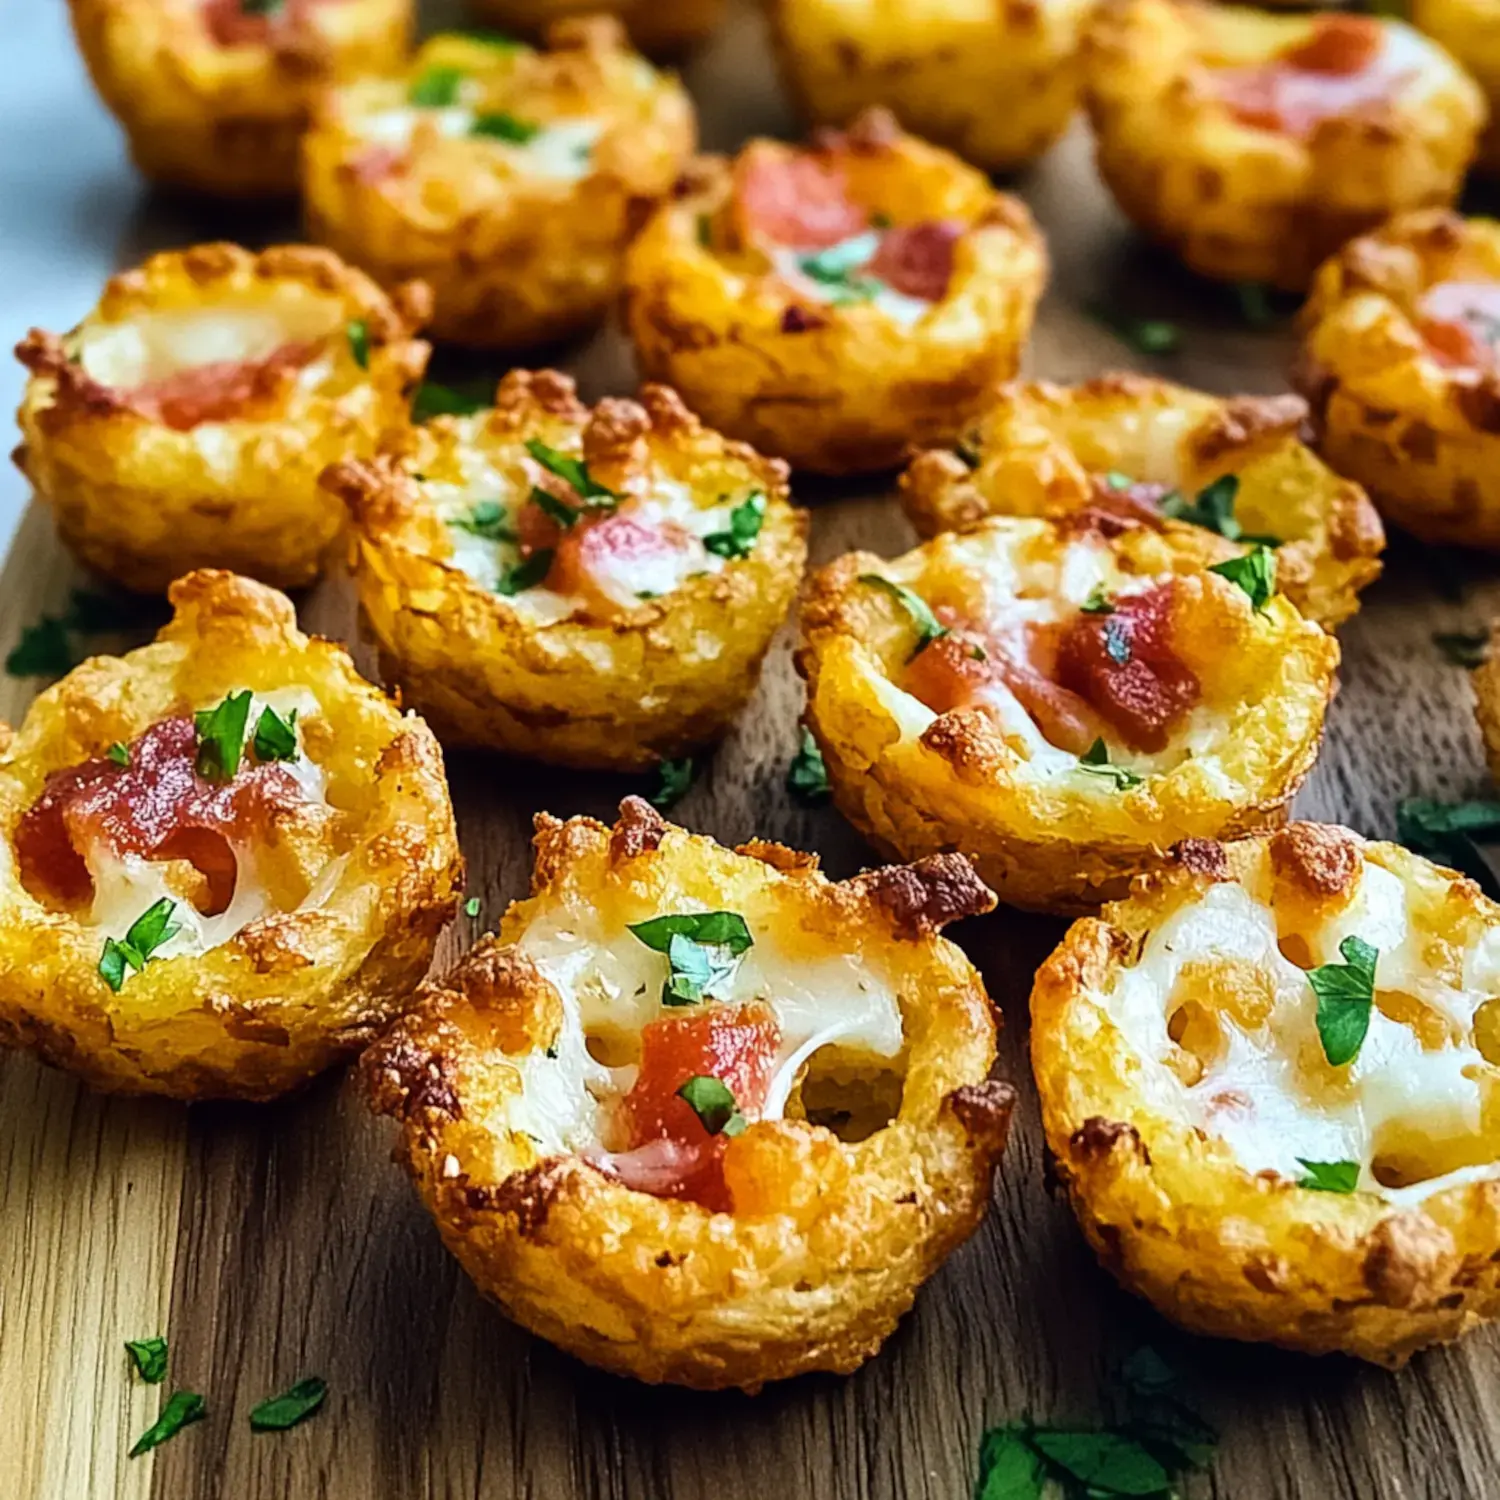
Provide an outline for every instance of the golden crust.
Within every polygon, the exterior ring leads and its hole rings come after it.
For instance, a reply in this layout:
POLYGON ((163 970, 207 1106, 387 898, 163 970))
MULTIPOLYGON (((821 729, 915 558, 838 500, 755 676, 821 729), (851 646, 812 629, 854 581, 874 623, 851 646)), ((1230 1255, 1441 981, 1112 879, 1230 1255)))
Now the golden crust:
POLYGON ((176 614, 154 643, 120 658, 93 657, 39 696, 0 756, 0 1041, 27 1048, 103 1089, 183 1098, 269 1098, 295 1087, 361 1046, 407 1002, 457 904, 464 874, 438 745, 420 718, 401 712, 356 673, 344 648, 298 632, 291 602, 263 585, 226 573, 201 570, 178 581, 169 594, 176 614), (317 700, 318 714, 303 716, 308 752, 324 770, 339 816, 318 835, 317 905, 273 910, 207 953, 152 960, 114 993, 100 976, 101 929, 32 895, 20 880, 13 845, 18 821, 41 793, 47 777, 134 738, 165 717, 210 705, 246 687, 259 692, 305 687, 317 700))
POLYGON ((968 528, 992 515, 1063 515, 1091 504, 1094 478, 1114 471, 1140 481, 1169 484, 1189 499, 1222 474, 1239 477, 1233 517, 1247 535, 1277 537, 1277 584, 1303 615, 1330 629, 1357 612, 1360 591, 1379 576, 1384 537, 1378 517, 1360 487, 1335 475, 1303 444, 1307 407, 1294 396, 1220 398, 1139 374, 1108 374, 1070 388, 1041 382, 1007 384, 996 395, 959 452, 932 450, 917 455, 901 478, 902 507, 921 536, 968 528))
POLYGON ((1500 374, 1438 362, 1419 330, 1420 301, 1429 290, 1446 282, 1500 282, 1500 222, 1435 211, 1405 217, 1351 242, 1320 269, 1301 317, 1303 343, 1293 378, 1310 400, 1318 449, 1338 471, 1364 484, 1384 516, 1427 541, 1500 549, 1500 374))
POLYGON ((667 193, 695 143, 692 103, 674 76, 654 72, 626 47, 617 23, 598 17, 552 27, 549 51, 494 45, 458 35, 438 35, 420 48, 403 78, 365 79, 324 95, 304 143, 303 184, 308 232, 388 285, 419 276, 434 289, 433 333, 444 341, 485 348, 517 349, 576 334, 601 321, 620 289, 624 248, 650 207, 667 193), (369 134, 369 121, 408 110, 411 85, 436 67, 464 75, 462 107, 476 115, 505 114, 526 125, 585 121, 599 127, 584 168, 541 168, 534 148, 439 129, 437 111, 416 111, 409 135, 395 142, 369 134))
POLYGON ((299 144, 313 99, 325 86, 393 68, 406 51, 413 15, 412 0, 349 0, 307 6, 295 22, 271 20, 267 39, 222 46, 213 39, 205 20, 209 7, 190 0, 69 0, 73 28, 97 90, 126 131, 133 160, 152 180, 227 197, 289 196, 297 190, 299 144))
POLYGON ((538 817, 533 891, 450 974, 423 987, 419 1004, 360 1064, 374 1107, 403 1121, 401 1153, 446 1242, 479 1286, 518 1322, 588 1362, 647 1381, 755 1390, 765 1382, 813 1370, 851 1371, 877 1350, 942 1259, 977 1227, 1006 1134, 1013 1090, 986 1078, 994 1058, 994 1019, 979 976, 957 949, 934 934, 940 920, 994 904, 956 856, 898 878, 928 916, 912 929, 909 901, 889 902, 890 872, 834 884, 811 868, 733 852, 661 822, 644 804, 631 800, 614 831, 590 819, 538 817), (557 911, 626 922, 687 905, 744 912, 755 932, 775 932, 811 958, 838 952, 881 966, 897 989, 905 1039, 899 1105, 887 1123, 855 1142, 802 1118, 756 1121, 729 1143, 723 1163, 736 1211, 730 1215, 632 1190, 568 1150, 544 1150, 521 1129, 527 1100, 521 1070, 560 1040, 559 993, 516 946, 557 911))
MULTIPOLYGON (((1267 908, 1287 952, 1287 932, 1315 932, 1353 899, 1364 867, 1394 875, 1404 892, 1433 985, 1449 984, 1463 948, 1500 926, 1500 910, 1471 883, 1394 845, 1366 843, 1347 830, 1295 824, 1279 835, 1229 845, 1218 874, 1183 866, 1138 882, 1129 899, 1075 925, 1038 974, 1031 1000, 1031 1048, 1046 1138, 1083 1230, 1106 1267, 1127 1287, 1194 1332, 1277 1344, 1312 1353, 1339 1351, 1395 1367, 1426 1345, 1451 1339, 1500 1311, 1500 1181, 1482 1165, 1428 1191, 1383 1192, 1362 1168, 1361 1189, 1348 1194, 1307 1189, 1280 1169, 1251 1170, 1226 1141, 1168 1103, 1178 1088, 1160 1058, 1176 1054, 1163 1013, 1160 1034, 1133 1031, 1110 998, 1126 972, 1140 962, 1151 933, 1221 881, 1235 881, 1267 908), (1330 875, 1329 856, 1345 875, 1330 875), (1322 887, 1312 900, 1306 882, 1322 887)), ((1253 989, 1243 970, 1232 987, 1240 997, 1253 989)), ((1211 993, 1200 966, 1190 993, 1211 993)), ((1235 962, 1216 950, 1208 964, 1235 962)))
POLYGON ((1500 173, 1500 130, 1495 122, 1500 106, 1500 9, 1495 0, 1412 0, 1408 15, 1411 24, 1442 46, 1480 86, 1486 98, 1490 121, 1481 139, 1474 170, 1489 176, 1500 173))
MULTIPOLYGON (((1025 735, 983 706, 964 706, 936 715, 894 684, 911 656, 911 622, 888 593, 861 583, 871 573, 897 578, 918 593, 978 603, 976 579, 1000 564, 1055 563, 1071 532, 1095 524, 1083 518, 992 518, 966 533, 945 533, 891 563, 864 552, 845 556, 814 575, 808 588, 796 665, 808 684, 807 722, 823 752, 835 804, 882 853, 907 859, 954 848, 974 858, 980 877, 1010 905, 1067 913, 1089 910, 1123 893, 1133 875, 1159 867, 1177 841, 1228 836, 1285 821, 1287 804, 1314 762, 1339 658, 1338 643, 1277 594, 1258 615, 1241 589, 1204 569, 1224 542, 1199 528, 1180 525, 1107 527, 1099 534, 1118 576, 1174 577, 1172 644, 1201 683, 1209 740, 1187 755, 1171 748, 1135 785, 1117 789, 1108 777, 1043 769, 1025 735)), ((1006 590, 997 581, 985 604, 993 609, 1006 590)))
POLYGON ((1099 170, 1125 214, 1199 273, 1222 280, 1266 283, 1292 291, 1305 289, 1319 263, 1348 239, 1399 212, 1454 202, 1487 112, 1479 89, 1446 54, 1399 21, 1380 20, 1388 48, 1399 44, 1412 79, 1392 96, 1322 122, 1305 139, 1240 123, 1228 112, 1214 90, 1208 63, 1257 64, 1310 36, 1318 20, 1180 0, 1104 0, 1083 38, 1085 100, 1095 131, 1099 170))
POLYGON ((1087 0, 959 0, 770 0, 768 12, 785 79, 806 118, 818 124, 845 125, 863 109, 878 104, 891 109, 909 129, 990 171, 1014 170, 1041 155, 1062 133, 1077 108, 1080 83, 1078 41, 1090 7, 1087 0))
POLYGON ((518 0, 473 0, 472 9, 486 20, 504 29, 529 34, 541 33, 556 20, 604 13, 616 16, 629 33, 632 43, 649 54, 676 53, 705 39, 720 25, 725 13, 725 0, 518 0))
POLYGON ((393 452, 369 464, 335 464, 324 479, 352 511, 356 586, 389 672, 447 743, 480 745, 579 767, 642 769, 721 737, 754 688, 765 652, 796 594, 806 557, 807 514, 790 506, 785 466, 705 428, 669 388, 646 385, 636 401, 607 398, 591 410, 577 400, 572 379, 552 371, 513 371, 500 382, 494 409, 470 419, 439 419, 414 433, 404 453, 393 452), (578 432, 591 475, 608 484, 653 465, 686 485, 699 509, 758 490, 768 502, 752 552, 604 621, 581 614, 548 621, 475 581, 453 559, 453 537, 424 482, 446 486, 472 467, 523 475, 523 441, 533 438, 564 446, 578 432))
POLYGON ((757 250, 732 247, 733 229, 720 224, 729 216, 734 167, 719 158, 703 158, 681 182, 676 199, 660 207, 632 246, 627 260, 625 322, 644 373, 673 384, 709 424, 807 470, 837 474, 874 471, 898 462, 907 444, 952 441, 994 383, 1015 374, 1047 272, 1045 244, 1026 207, 947 153, 902 133, 884 112, 868 111, 844 134, 822 133, 805 149, 756 140, 745 151, 780 161, 805 150, 843 165, 855 200, 900 225, 950 217, 969 225, 958 241, 949 291, 910 327, 870 305, 806 307, 757 250))
POLYGON ((425 289, 414 283, 390 297, 325 249, 283 245, 255 254, 228 244, 207 244, 156 256, 107 282, 98 305, 76 328, 61 336, 34 329, 15 351, 31 373, 17 418, 24 438, 15 461, 53 510, 60 536, 86 565, 134 590, 157 592, 195 567, 224 566, 287 588, 310 583, 343 522, 340 508, 317 488, 318 474, 335 455, 373 454, 383 433, 406 426, 409 395, 425 368, 429 346, 413 337, 426 313, 425 289), (299 340, 320 346, 307 368, 248 397, 244 418, 179 430, 167 426, 110 379, 138 385, 155 359, 179 370, 225 358, 226 344, 218 324, 253 327, 244 337, 299 340), (347 331, 356 322, 365 328, 366 362, 362 368, 347 331), (184 355, 188 324, 208 357, 184 355))

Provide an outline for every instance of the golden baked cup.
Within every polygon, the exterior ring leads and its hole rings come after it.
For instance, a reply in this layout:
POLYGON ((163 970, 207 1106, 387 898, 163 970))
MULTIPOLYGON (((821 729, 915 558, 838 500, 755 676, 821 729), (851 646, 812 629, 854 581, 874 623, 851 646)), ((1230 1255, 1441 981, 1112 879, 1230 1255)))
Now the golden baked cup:
POLYGON ((1275 591, 1275 551, 1261 546, 1248 554, 1203 528, 1088 509, 1060 518, 993 518, 964 533, 944 533, 897 560, 852 553, 813 576, 803 614, 803 640, 795 661, 809 688, 805 720, 821 748, 836 806, 883 853, 911 859, 954 848, 974 858, 979 874, 1004 902, 1035 909, 1077 913, 1124 893, 1132 876, 1160 865, 1166 849, 1182 838, 1226 835, 1284 822, 1287 804, 1315 760, 1339 655, 1338 644, 1275 591))
POLYGON ((1303 342, 1293 377, 1310 402, 1318 449, 1335 469, 1364 485, 1386 518, 1425 540, 1500 550, 1500 222, 1434 211, 1402 218, 1352 242, 1320 269, 1301 317, 1303 342))
POLYGON ((923 538, 945 530, 966 530, 993 515, 1065 515, 1091 507, 1149 521, 1160 514, 1204 527, 1248 551, 1260 543, 1275 546, 1278 587, 1304 616, 1330 629, 1357 612, 1360 591, 1379 576, 1384 537, 1378 516, 1359 486, 1334 474, 1303 442, 1307 405, 1295 396, 1223 398, 1136 374, 1110 374, 1070 387, 1038 382, 1005 385, 955 449, 931 449, 915 456, 901 479, 902 508, 923 538))
POLYGON ((413 15, 412 0, 184 0, 69 0, 74 31, 96 88, 125 131, 133 160, 146 177, 165 184, 237 199, 290 195, 297 191, 299 142, 314 98, 323 87, 395 68, 406 51, 413 15))
POLYGON ((589 1363, 650 1382, 748 1389, 811 1370, 850 1372, 876 1351, 945 1256, 973 1231, 985 1211, 1014 1096, 1008 1085, 990 1080, 996 1025, 979 974, 938 932, 946 921, 992 908, 993 897, 955 854, 830 883, 813 857, 758 841, 732 851, 667 824, 641 799, 628 798, 613 829, 587 818, 538 817, 533 891, 447 975, 423 987, 416 1008, 361 1060, 373 1107, 403 1122, 400 1152, 446 1243, 481 1289, 522 1325, 589 1363))
POLYGON ((785 466, 705 428, 668 388, 647 385, 636 400, 606 398, 591 410, 578 400, 572 379, 556 372, 511 371, 500 384, 493 408, 472 417, 438 419, 415 432, 406 447, 369 463, 334 464, 323 482, 351 508, 357 589, 388 674, 449 744, 478 745, 578 767, 641 770, 722 737, 754 688, 765 653, 796 595, 805 561, 807 518, 789 504, 785 466))
POLYGON ((676 53, 706 39, 721 24, 726 11, 725 0, 471 0, 472 9, 483 19, 505 29, 531 34, 541 33, 555 20, 606 13, 615 16, 627 30, 634 45, 651 54, 676 53))
POLYGON ((324 94, 304 144, 303 185, 308 232, 389 286, 414 276, 434 289, 433 335, 441 340, 480 348, 517 349, 579 333, 600 322, 619 292, 625 246, 652 204, 668 192, 695 143, 692 103, 674 76, 657 72, 627 48, 616 22, 596 18, 554 26, 547 51, 457 34, 435 36, 419 50, 404 77, 367 79, 324 94))
POLYGON ((625 321, 644 374, 671 383, 708 423, 800 468, 837 474, 873 471, 896 464, 907 445, 955 439, 992 384, 1015 373, 1046 276, 1045 244, 1026 208, 951 155, 902 133, 886 113, 871 110, 844 133, 822 133, 806 148, 753 140, 732 163, 705 158, 650 220, 627 257, 625 321))
POLYGON ((877 105, 889 108, 907 128, 989 171, 1012 171, 1041 155, 1062 134, 1077 108, 1080 88, 1079 43, 1090 0, 1028 0, 1002 5, 993 0, 767 0, 767 10, 785 81, 806 118, 818 124, 845 125, 863 109, 877 105))
POLYGON ((312 581, 343 521, 340 507, 317 487, 318 474, 337 455, 373 454, 383 434, 406 425, 409 398, 425 367, 429 346, 413 337, 426 312, 425 288, 407 285, 390 298, 328 251, 292 245, 253 254, 230 244, 211 244, 159 255, 109 281, 96 308, 68 334, 32 331, 15 352, 31 372, 18 417, 23 439, 15 460, 53 512, 61 538, 86 565, 136 591, 162 592, 173 579, 197 567, 224 566, 285 588, 312 581))
POLYGON ((1319 262, 1352 237, 1399 212, 1454 202, 1487 114, 1479 88, 1440 48, 1400 21, 1342 14, 1293 16, 1187 0, 1104 0, 1083 38, 1085 100, 1095 130, 1099 170, 1123 211, 1142 231, 1180 257, 1194 271, 1213 278, 1304 290, 1319 262))
POLYGON ((356 1051, 408 1002, 457 903, 464 877, 439 747, 427 727, 357 675, 343 647, 302 635, 284 595, 233 574, 200 570, 172 586, 173 618, 154 642, 121 658, 93 657, 39 696, 17 732, 0 725, 0 1043, 29 1049, 103 1090, 194 1098, 274 1098, 356 1051))
POLYGON ((1489 176, 1500 173, 1500 133, 1494 123, 1500 99, 1500 4, 1495 0, 1413 0, 1406 15, 1411 24, 1443 47, 1483 90, 1491 122, 1481 138, 1474 170, 1489 176))
POLYGON ((1319 1353, 1341 1351, 1391 1367, 1500 1313, 1497 1104, 1500 1088, 1500 910, 1470 882, 1393 844, 1368 843, 1346 829, 1298 822, 1266 838, 1183 845, 1175 868, 1146 878, 1097 919, 1078 921, 1038 974, 1031 1000, 1031 1048, 1046 1138, 1085 1234, 1112 1275, 1189 1330, 1319 1353))

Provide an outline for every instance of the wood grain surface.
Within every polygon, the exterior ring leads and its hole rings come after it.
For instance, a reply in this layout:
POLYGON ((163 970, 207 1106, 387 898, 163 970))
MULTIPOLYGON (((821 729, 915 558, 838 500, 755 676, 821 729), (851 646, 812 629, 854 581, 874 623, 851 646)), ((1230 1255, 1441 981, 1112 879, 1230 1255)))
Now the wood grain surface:
MULTIPOLYGON (((389 1156, 390 1137, 335 1075, 278 1106, 177 1106, 94 1097, 22 1056, 0 1063, 0 1490, 7 1499, 440 1500, 449 1497, 607 1497, 611 1500, 960 1500, 971 1492, 978 1438, 988 1424, 1015 1416, 1091 1420, 1109 1411, 1109 1370, 1148 1338, 1188 1368, 1196 1402, 1223 1434, 1215 1469, 1188 1482, 1185 1494, 1243 1500, 1500 1496, 1500 1336, 1485 1331, 1392 1375, 1340 1359, 1315 1360, 1177 1335, 1100 1272, 1061 1201, 1048 1192, 1025 1050, 1029 980, 1061 924, 1004 912, 957 931, 1008 1018, 999 1071, 1019 1084, 1023 1103, 987 1223, 934 1279, 885 1351, 851 1379, 808 1377, 751 1398, 648 1388, 596 1374, 511 1326, 466 1282, 389 1156), (121 1341, 161 1332, 172 1338, 171 1384, 204 1392, 210 1416, 145 1459, 124 1457, 163 1397, 129 1375, 121 1341), (245 1419, 254 1402, 310 1373, 330 1382, 325 1411, 289 1434, 253 1436, 245 1419)), ((1345 665, 1322 759, 1298 810, 1388 835, 1399 796, 1468 794, 1482 784, 1482 764, 1465 674, 1441 658, 1430 634, 1486 621, 1500 600, 1493 568, 1433 555, 1398 537, 1384 578, 1343 633, 1345 665)), ((1184 347, 1155 370, 1220 392, 1280 390, 1290 333, 1246 328, 1226 291, 1203 287, 1135 243, 1097 185, 1081 131, 1017 184, 1049 234, 1056 269, 1031 356, 1032 372, 1065 380, 1141 363, 1085 312, 1092 304, 1180 321, 1184 347)), ((835 812, 796 807, 781 786, 802 700, 784 632, 756 698, 676 813, 681 822, 731 843, 755 834, 818 850, 834 874, 850 873, 868 857, 835 812)), ((531 814, 608 813, 630 783, 455 755, 449 768, 480 921, 459 920, 438 954, 449 960, 525 888, 531 814)), ((756 131, 790 132, 754 17, 741 14, 687 72, 715 149, 756 131)), ((34 506, 0 580, 0 646, 65 596, 77 577, 34 506)), ((888 493, 806 488, 818 562, 856 545, 895 554, 912 539, 888 493)), ((285 227, 226 223, 148 200, 118 260, 227 231, 263 241, 285 227)), ((566 355, 590 397, 631 388, 628 356, 613 331, 566 355)), ((302 600, 304 623, 350 641, 367 669, 345 580, 333 578, 302 600)), ((34 685, 2 682, 0 713, 14 721, 34 685)))

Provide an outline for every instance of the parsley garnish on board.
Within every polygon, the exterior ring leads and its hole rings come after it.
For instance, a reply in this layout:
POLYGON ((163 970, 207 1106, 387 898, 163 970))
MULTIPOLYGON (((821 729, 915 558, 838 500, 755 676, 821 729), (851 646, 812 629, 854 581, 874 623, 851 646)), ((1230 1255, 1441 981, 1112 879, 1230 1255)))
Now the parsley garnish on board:
POLYGON ((1256 613, 1263 612, 1276 590, 1276 554, 1264 544, 1257 544, 1249 553, 1211 566, 1207 571, 1220 575, 1240 588, 1248 596, 1256 613))
POLYGON ((696 1075, 689 1078, 676 1090, 676 1094, 690 1106, 709 1135, 733 1137, 743 1132, 749 1122, 738 1107, 733 1091, 718 1078, 706 1075, 696 1075))
POLYGON ((1078 770, 1102 776, 1112 781, 1117 789, 1127 789, 1140 785, 1143 778, 1129 769, 1110 762, 1106 745, 1102 738, 1097 738, 1093 743, 1079 758, 1078 770))
POLYGON ((767 503, 765 495, 755 491, 731 511, 728 530, 706 534, 703 539, 703 546, 709 551, 727 559, 743 559, 751 554, 762 528, 767 503))
POLYGON ((1378 949, 1357 936, 1351 935, 1344 938, 1338 948, 1345 962, 1325 964, 1308 972, 1307 977, 1317 999, 1316 1023, 1324 1055, 1330 1065, 1338 1067, 1353 1061, 1358 1055, 1368 1030, 1373 1004, 1378 949))
POLYGON ((327 1395, 327 1383, 321 1377, 310 1377, 296 1383, 284 1392, 260 1403, 250 1412, 249 1422, 252 1430, 259 1432, 288 1430, 313 1415, 322 1405, 327 1395))
POLYGON ((462 69, 447 65, 435 65, 428 68, 411 83, 408 94, 409 102, 415 106, 425 108, 439 108, 453 105, 458 102, 459 95, 465 75, 462 69))
POLYGON ((136 1371, 144 1382, 158 1385, 164 1378, 167 1370, 168 1356, 168 1341, 163 1337, 158 1336, 145 1339, 125 1341, 125 1346, 136 1371))
POLYGON ((1167 320, 1132 317, 1118 314, 1101 304, 1095 304, 1089 308, 1090 316, 1138 352, 1147 355, 1159 355, 1173 353, 1181 346, 1181 332, 1177 325, 1167 320))
POLYGON ((664 811, 676 805, 686 794, 691 786, 695 771, 693 757, 684 757, 679 759, 668 759, 660 762, 657 769, 657 785, 648 799, 654 807, 664 811))
POLYGON ((16 645, 5 658, 5 670, 10 676, 58 678, 70 671, 79 661, 72 636, 122 633, 153 626, 162 618, 158 601, 125 596, 113 596, 76 588, 63 615, 45 615, 33 624, 24 628, 16 645))
POLYGON ((1234 289, 1241 316, 1250 326, 1260 328, 1269 327, 1279 320, 1271 300, 1269 290, 1264 284, 1256 282, 1242 282, 1236 284, 1234 289))
POLYGON ((1431 638, 1433 642, 1451 664, 1468 669, 1477 668, 1489 659, 1490 635, 1488 631, 1453 631, 1449 632, 1434 632, 1431 638))
POLYGON ((463 911, 467 918, 474 919, 479 916, 481 908, 480 897, 470 897, 463 903, 463 911))
POLYGON ((884 590, 900 604, 908 616, 917 634, 917 642, 908 659, 913 659, 931 643, 949 634, 949 628, 939 621, 925 600, 909 588, 879 574, 870 573, 859 575, 858 582, 884 590))
POLYGON ((826 802, 831 794, 826 764, 822 752, 809 728, 802 726, 800 746, 789 767, 786 777, 786 788, 795 799, 809 806, 826 802))
POLYGON ((15 677, 37 677, 56 678, 65 675, 76 663, 66 621, 59 617, 43 616, 40 620, 24 628, 16 645, 7 656, 5 666, 8 674, 15 677))
POLYGON ((1500 883, 1475 842, 1476 837, 1500 835, 1500 801, 1474 800, 1446 803, 1428 799, 1413 798, 1403 800, 1397 807, 1398 839, 1411 850, 1454 867, 1475 881, 1491 899, 1500 899, 1500 883))
POLYGON ((256 758, 262 762, 285 761, 298 759, 298 751, 296 731, 297 709, 292 709, 284 720, 269 704, 263 710, 253 735, 252 746, 256 758))
POLYGON ((213 709, 199 711, 193 716, 198 739, 195 763, 196 773, 207 781, 228 782, 236 775, 242 760, 252 694, 248 689, 229 695, 213 709))
POLYGON ((364 370, 369 369, 370 341, 369 326, 365 319, 354 319, 347 324, 347 335, 352 356, 359 367, 364 370))
POLYGON ((1360 1174, 1359 1164, 1354 1161, 1319 1162, 1297 1157, 1298 1162, 1304 1170, 1304 1176, 1298 1180, 1298 1186, 1308 1189, 1348 1195, 1356 1190, 1360 1174))
POLYGON ((538 439, 528 439, 525 444, 528 454, 546 470, 568 483, 582 499, 596 502, 599 508, 613 508, 622 497, 594 481, 589 472, 587 464, 556 449, 538 439))
POLYGON ((482 113, 476 117, 470 128, 470 135, 493 139, 510 144, 524 145, 533 140, 542 130, 541 125, 523 120, 507 112, 482 113))
POLYGON ((154 953, 180 931, 180 924, 170 920, 177 903, 172 898, 162 897, 150 906, 131 926, 123 939, 106 938, 98 965, 98 973, 116 994, 121 990, 130 969, 141 972, 154 953))
POLYGON ((198 1393, 178 1390, 171 1395, 157 1419, 137 1440, 128 1453, 129 1458, 138 1457, 173 1437, 185 1427, 206 1417, 206 1402, 198 1393))
POLYGON ((672 1006, 698 1003, 733 977, 739 957, 754 944, 745 920, 737 913, 719 911, 666 915, 628 926, 631 933, 650 949, 667 955, 670 968, 662 993, 662 1004, 672 1006))

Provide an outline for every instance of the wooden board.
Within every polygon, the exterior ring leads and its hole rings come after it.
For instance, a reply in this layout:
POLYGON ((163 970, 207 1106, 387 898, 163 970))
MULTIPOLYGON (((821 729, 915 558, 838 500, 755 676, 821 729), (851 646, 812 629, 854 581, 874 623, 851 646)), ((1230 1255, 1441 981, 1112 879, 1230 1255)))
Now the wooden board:
MULTIPOLYGON (((682 1500, 780 1496, 831 1500, 957 1500, 970 1492, 981 1430, 1015 1415, 1091 1420, 1107 1411, 1109 1369, 1144 1339, 1168 1349, 1193 1372, 1194 1396, 1224 1437, 1213 1475, 1189 1482, 1190 1496, 1401 1499, 1500 1495, 1500 1334, 1421 1356, 1402 1374, 1181 1337, 1107 1281, 1045 1181, 1035 1099, 1024 1058, 1030 977, 1062 926, 1005 912, 958 932, 1008 1017, 1000 1071, 1021 1086, 1020 1118, 987 1223, 935 1278, 885 1352, 850 1379, 806 1378, 752 1398, 651 1389, 596 1374, 514 1328, 481 1300, 450 1258, 388 1153, 390 1138, 335 1075, 277 1107, 169 1105, 97 1098, 23 1057, 0 1063, 0 1386, 8 1429, 0 1450, 0 1493, 18 1500, 274 1500, 430 1500, 457 1496, 682 1500), (128 1377, 122 1339, 169 1332, 175 1383, 206 1393, 211 1416, 147 1459, 126 1461, 126 1447, 155 1414, 161 1395, 128 1377), (327 1410, 292 1434, 253 1437, 245 1416, 259 1398, 313 1372, 329 1379, 327 1410)), ((1398 796, 1469 794, 1483 775, 1466 680, 1433 649, 1430 633, 1485 621, 1500 601, 1493 574, 1470 565, 1462 600, 1444 597, 1428 554, 1398 541, 1386 576, 1343 635, 1346 663, 1323 757, 1299 811, 1389 834, 1398 796)), ((1289 333, 1246 329, 1225 292, 1201 287, 1133 241, 1097 186, 1081 131, 1017 185, 1049 232, 1056 270, 1031 357, 1034 372, 1069 380, 1133 361, 1083 310, 1093 302, 1182 322, 1184 350, 1155 368, 1219 392, 1280 390, 1289 333)), ((784 633, 755 700, 677 812, 681 822, 730 842, 757 834, 820 850, 834 873, 850 873, 867 857, 835 812, 799 809, 781 789, 802 698, 784 633)), ((525 887, 532 812, 607 814, 627 784, 462 756, 450 764, 463 842, 486 923, 525 887)), ((756 130, 788 131, 753 18, 741 15, 688 72, 713 148, 756 130)), ((0 646, 65 595, 76 576, 33 507, 0 580, 0 646)), ((816 561, 858 545, 893 554, 912 540, 890 496, 810 491, 816 561)), ((118 259, 225 231, 221 222, 150 203, 118 259)), ((571 359, 590 396, 630 387, 628 356, 609 332, 571 359)), ((348 588, 335 578, 304 600, 304 622, 355 641, 348 588)), ((0 712, 14 719, 29 694, 0 683, 0 712)), ((442 943, 447 962, 477 929, 462 919, 442 943)), ((261 239, 278 229, 229 225, 261 239)))

